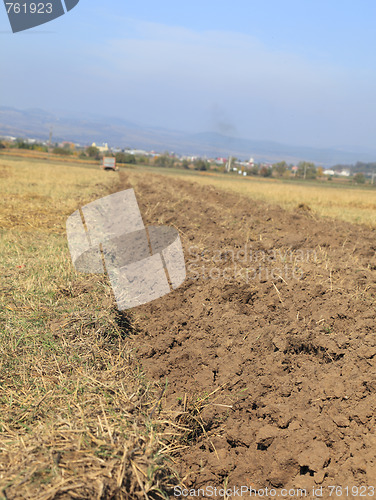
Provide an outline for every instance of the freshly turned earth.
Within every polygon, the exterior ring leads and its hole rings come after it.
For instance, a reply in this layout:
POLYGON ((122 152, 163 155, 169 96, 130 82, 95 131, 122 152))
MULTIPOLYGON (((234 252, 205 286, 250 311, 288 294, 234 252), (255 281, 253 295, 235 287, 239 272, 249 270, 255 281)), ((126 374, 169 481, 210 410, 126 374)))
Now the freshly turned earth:
POLYGON ((185 397, 188 406, 209 394, 200 413, 207 433, 199 432, 188 441, 188 447, 175 457, 175 466, 187 488, 251 485, 256 488, 308 488, 332 485, 376 485, 376 330, 375 326, 376 270, 376 230, 335 220, 318 219, 304 203, 293 212, 212 188, 163 176, 144 174, 121 174, 122 190, 134 186, 145 224, 174 226, 180 231, 187 267, 187 279, 181 287, 164 297, 134 310, 141 332, 134 338, 134 348, 147 377, 168 386, 162 401, 163 408, 175 410, 180 422, 185 397))

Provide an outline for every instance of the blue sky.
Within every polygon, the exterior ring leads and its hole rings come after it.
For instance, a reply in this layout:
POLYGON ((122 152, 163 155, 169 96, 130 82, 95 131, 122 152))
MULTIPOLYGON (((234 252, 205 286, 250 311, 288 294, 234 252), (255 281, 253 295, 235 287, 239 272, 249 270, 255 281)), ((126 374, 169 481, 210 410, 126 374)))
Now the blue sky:
POLYGON ((21 108, 38 108, 84 117, 89 113, 123 118, 127 120, 170 129, 197 132, 211 130, 238 137, 272 140, 295 145, 375 148, 376 88, 376 2, 372 0, 246 0, 191 0, 187 2, 168 1, 80 0, 79 5, 61 18, 29 31, 16 34, 11 33, 5 10, 0 8, 0 42, 2 46, 0 90, 0 105, 21 108))

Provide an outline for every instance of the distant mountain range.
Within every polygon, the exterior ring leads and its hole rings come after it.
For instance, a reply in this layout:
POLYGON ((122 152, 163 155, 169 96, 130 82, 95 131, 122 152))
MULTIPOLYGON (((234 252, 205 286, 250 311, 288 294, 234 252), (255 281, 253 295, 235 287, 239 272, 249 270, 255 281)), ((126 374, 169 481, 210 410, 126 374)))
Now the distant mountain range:
POLYGON ((51 126, 53 131, 53 142, 70 141, 84 145, 107 143, 112 147, 154 150, 159 152, 172 151, 179 154, 215 157, 232 155, 241 159, 248 159, 252 157, 257 161, 275 162, 282 160, 293 163, 303 160, 311 161, 326 166, 338 164, 351 164, 359 161, 368 162, 376 160, 376 150, 363 150, 357 147, 347 150, 343 148, 318 148, 293 146, 270 141, 264 141, 232 137, 214 132, 189 133, 139 125, 130 121, 109 117, 99 117, 93 114, 89 114, 84 117, 64 117, 39 109, 20 110, 9 107, 0 107, 0 135, 30 138, 47 141, 51 126))

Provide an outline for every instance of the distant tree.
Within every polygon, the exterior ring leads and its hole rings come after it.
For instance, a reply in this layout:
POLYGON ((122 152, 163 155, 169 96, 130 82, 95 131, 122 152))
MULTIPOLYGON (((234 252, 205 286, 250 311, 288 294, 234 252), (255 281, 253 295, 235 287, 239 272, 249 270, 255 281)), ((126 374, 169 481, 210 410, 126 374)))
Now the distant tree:
POLYGON ((71 143, 65 143, 63 146, 63 148, 68 149, 72 151, 76 150, 75 149, 75 145, 71 143))
POLYGON ((260 169, 259 174, 260 175, 263 177, 270 177, 272 174, 272 169, 266 166, 262 166, 260 169))
POLYGON ((139 155, 141 156, 137 156, 137 158, 135 158, 137 164, 144 165, 148 165, 149 163, 149 158, 147 156, 139 155))
POLYGON ((86 150, 86 152, 90 158, 100 159, 100 152, 98 148, 94 146, 89 146, 86 150))
POLYGON ((19 148, 17 149, 22 149, 40 151, 47 151, 47 147, 41 143, 37 142, 28 142, 21 138, 17 138, 14 142, 12 147, 19 148))
POLYGON ((154 165, 156 166, 165 167, 171 167, 173 163, 173 160, 169 157, 168 153, 163 153, 165 154, 156 157, 154 161, 154 165))
POLYGON ((322 177, 323 175, 323 166, 322 168, 321 166, 317 168, 317 175, 318 177, 322 177))
POLYGON ((20 149, 30 149, 30 146, 32 146, 21 138, 17 138, 14 142, 14 147, 20 149))
POLYGON ((5 149, 6 147, 6 146, 1 140, 0 142, 0 149, 5 149))
POLYGON ((72 154, 72 151, 69 149, 61 147, 56 147, 52 149, 53 154, 68 156, 72 154))
POLYGON ((125 164, 134 164, 136 163, 136 159, 134 155, 132 154, 125 153, 121 152, 118 153, 117 152, 115 156, 117 164, 118 163, 125 164))
POLYGON ((287 164, 285 161, 281 161, 272 165, 273 171, 277 176, 282 177, 285 172, 287 169, 287 164))
POLYGON ((182 168, 187 169, 189 169, 189 163, 187 159, 183 159, 181 164, 182 168))
POLYGON ((306 179, 312 179, 316 178, 317 173, 315 164, 311 162, 302 161, 298 163, 298 167, 297 176, 306 179))
POLYGON ((47 146, 46 146, 42 144, 34 144, 33 146, 33 150, 41 152, 47 152, 48 150, 47 146))
POLYGON ((257 165, 255 165, 249 169, 249 173, 252 175, 256 176, 259 175, 259 166, 257 165))
POLYGON ((363 173, 359 172, 354 175, 353 180, 356 184, 364 184, 366 181, 366 179, 363 173))
POLYGON ((200 159, 198 159, 194 161, 194 168, 195 170, 204 171, 208 170, 208 163, 206 160, 200 159))
POLYGON ((87 157, 87 156, 84 151, 81 151, 79 154, 79 158, 82 159, 88 158, 87 157))

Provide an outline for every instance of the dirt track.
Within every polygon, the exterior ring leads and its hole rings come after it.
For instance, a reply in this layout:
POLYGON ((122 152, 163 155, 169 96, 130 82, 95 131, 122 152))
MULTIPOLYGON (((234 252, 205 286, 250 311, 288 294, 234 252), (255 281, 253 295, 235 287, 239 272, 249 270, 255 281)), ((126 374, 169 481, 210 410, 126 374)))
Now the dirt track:
POLYGON ((174 225, 180 230, 187 266, 187 280, 177 291, 133 311, 142 331, 135 339, 135 348, 145 373, 163 386, 167 377, 168 387, 163 400, 163 407, 175 409, 177 422, 184 422, 184 410, 196 400, 210 394, 202 411, 205 432, 199 430, 176 459, 176 467, 188 488, 251 485, 256 488, 308 488, 332 485, 376 485, 376 334, 375 327, 376 271, 376 231, 336 221, 323 221, 314 217, 308 207, 302 206, 292 213, 265 204, 167 177, 122 173, 122 189, 134 186, 145 223, 174 225))

